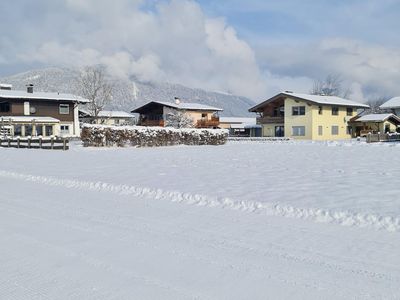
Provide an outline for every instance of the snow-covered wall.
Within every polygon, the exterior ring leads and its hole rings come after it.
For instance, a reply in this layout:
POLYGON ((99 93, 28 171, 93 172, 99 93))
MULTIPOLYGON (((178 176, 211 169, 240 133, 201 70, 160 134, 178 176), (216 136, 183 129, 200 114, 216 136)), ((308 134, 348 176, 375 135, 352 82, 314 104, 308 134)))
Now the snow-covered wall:
POLYGON ((128 126, 115 126, 97 125, 85 124, 82 129, 81 136, 84 146, 104 147, 105 146, 134 146, 147 147, 181 145, 222 145, 226 143, 228 136, 228 131, 224 129, 199 129, 187 128, 181 129, 158 127, 128 126))

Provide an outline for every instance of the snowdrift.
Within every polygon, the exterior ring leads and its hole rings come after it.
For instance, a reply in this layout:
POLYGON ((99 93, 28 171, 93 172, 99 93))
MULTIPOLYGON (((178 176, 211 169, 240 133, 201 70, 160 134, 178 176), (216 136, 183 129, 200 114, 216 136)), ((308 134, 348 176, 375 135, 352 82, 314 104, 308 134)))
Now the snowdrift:
POLYGON ((181 129, 158 127, 126 126, 117 126, 95 125, 85 124, 82 129, 81 136, 84 146, 92 146, 96 147, 115 146, 122 147, 126 146, 149 147, 163 146, 182 145, 224 145, 227 141, 228 135, 228 131, 223 129, 199 129, 187 128, 181 129))

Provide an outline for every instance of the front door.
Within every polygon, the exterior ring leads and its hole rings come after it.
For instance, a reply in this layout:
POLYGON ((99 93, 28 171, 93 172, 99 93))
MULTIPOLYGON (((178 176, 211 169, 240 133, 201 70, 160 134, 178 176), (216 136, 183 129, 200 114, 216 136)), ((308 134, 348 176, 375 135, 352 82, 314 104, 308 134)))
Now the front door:
POLYGON ((284 126, 275 126, 275 137, 284 137, 284 126))

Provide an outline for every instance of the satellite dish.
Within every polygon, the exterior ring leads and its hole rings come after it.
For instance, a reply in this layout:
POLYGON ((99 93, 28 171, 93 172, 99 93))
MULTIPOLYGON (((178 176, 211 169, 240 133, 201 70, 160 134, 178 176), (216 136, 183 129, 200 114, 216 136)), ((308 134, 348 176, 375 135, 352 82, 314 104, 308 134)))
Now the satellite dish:
POLYGON ((37 110, 36 109, 36 108, 31 106, 30 109, 30 114, 35 114, 37 110))

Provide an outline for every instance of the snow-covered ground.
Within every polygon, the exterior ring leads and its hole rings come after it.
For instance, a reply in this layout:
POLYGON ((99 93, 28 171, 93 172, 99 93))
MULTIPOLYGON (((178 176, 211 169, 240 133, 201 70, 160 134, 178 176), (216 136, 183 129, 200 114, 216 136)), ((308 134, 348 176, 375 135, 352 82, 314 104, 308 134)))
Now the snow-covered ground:
POLYGON ((400 299, 400 283, 400 167, 399 144, 368 144, 355 142, 313 143, 307 142, 270 142, 266 143, 230 143, 224 146, 106 149, 83 148, 76 145, 66 152, 35 150, 0 149, 2 160, 0 169, 0 299, 400 299))

